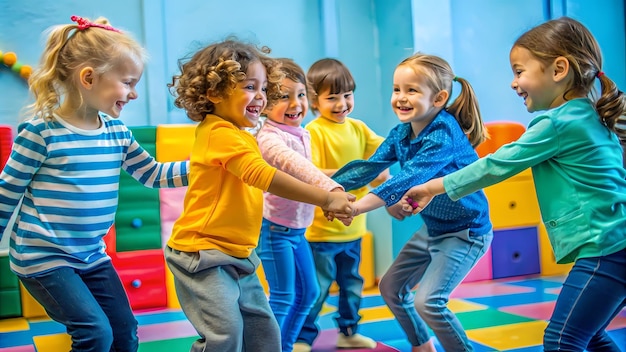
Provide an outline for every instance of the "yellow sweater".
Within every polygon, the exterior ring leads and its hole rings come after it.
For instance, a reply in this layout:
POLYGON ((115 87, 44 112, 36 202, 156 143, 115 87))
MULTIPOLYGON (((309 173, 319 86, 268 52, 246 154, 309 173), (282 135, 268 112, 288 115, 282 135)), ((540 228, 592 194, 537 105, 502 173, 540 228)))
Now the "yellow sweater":
POLYGON ((168 245, 174 249, 187 252, 195 252, 208 249, 216 249, 234 257, 241 258, 248 257, 253 249, 257 246, 262 219, 263 201, 263 191, 267 191, 277 169, 264 162, 255 139, 251 134, 214 115, 208 115, 196 128, 196 138, 191 152, 188 189, 184 201, 184 209, 179 219, 175 222, 168 245))
MULTIPOLYGON (((337 123, 321 116, 306 124, 306 128, 311 133, 312 161, 319 169, 338 169, 354 159, 368 159, 385 139, 371 130, 363 121, 347 117, 343 123, 337 123)), ((356 217, 350 226, 346 226, 336 219, 330 222, 325 218, 322 209, 317 206, 313 223, 307 230, 306 235, 307 239, 312 242, 346 242, 355 240, 362 237, 366 232, 366 218, 365 214, 356 217)), ((355 195, 358 200, 370 191, 367 186, 349 192, 355 195)))

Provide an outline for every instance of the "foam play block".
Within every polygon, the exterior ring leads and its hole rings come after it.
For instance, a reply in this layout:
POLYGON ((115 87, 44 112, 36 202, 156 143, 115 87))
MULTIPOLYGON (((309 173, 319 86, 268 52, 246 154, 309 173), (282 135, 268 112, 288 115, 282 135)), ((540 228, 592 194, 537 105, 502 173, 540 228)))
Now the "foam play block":
POLYGON ((160 204, 161 234, 161 239, 163 246, 165 246, 171 235, 174 223, 182 213, 183 209, 183 203, 187 187, 179 187, 175 188, 163 188, 159 190, 160 204))
POLYGON ((552 276, 563 275, 568 274, 574 263, 566 264, 557 264, 552 247, 549 240, 545 226, 541 223, 538 228, 539 230, 539 245, 540 257, 541 275, 548 276, 552 276))
POLYGON ((167 306, 167 293, 164 255, 161 248, 150 250, 142 250, 122 252, 117 252, 114 245, 116 241, 116 229, 114 225, 104 238, 105 243, 107 246, 107 251, 127 293, 130 303, 132 309, 162 308, 167 306))
POLYGON ((26 318, 33 318, 46 317, 48 316, 45 310, 38 301, 35 300, 32 296, 20 282, 20 296, 21 300, 22 316, 26 318))
POLYGON ((502 229, 515 227, 536 226, 540 221, 540 213, 537 199, 531 172, 528 170, 523 172, 516 177, 483 189, 486 195, 489 203, 490 216, 494 229, 502 229))
MULTIPOLYGON (((159 206, 159 190, 146 187, 138 182, 123 170, 120 175, 119 202, 115 220, 117 235, 116 247, 118 252, 161 248, 161 226, 159 206)), ((145 127, 134 127, 130 128, 137 142, 154 157, 156 156, 156 127, 152 126, 145 127)))
POLYGON ((169 124, 167 125, 158 125, 156 131, 156 157, 158 161, 163 162, 186 160, 188 159, 195 139, 195 134, 196 124, 169 124))
POLYGON ((492 257, 492 251, 490 247, 468 274, 464 279, 463 282, 470 282, 486 280, 490 280, 493 278, 492 257))
POLYGON ((0 125, 0 170, 3 168, 6 162, 10 155, 13 142, 13 128, 8 125, 0 125))
POLYGON ((540 273, 538 238, 537 227, 528 227, 503 230, 495 230, 493 241, 491 246, 492 254, 493 279, 524 275, 536 274, 540 273))
POLYGON ((479 145, 477 146, 476 151, 480 157, 481 157, 494 152, 503 145, 516 140, 524 133, 526 129, 524 125, 520 123, 512 121, 494 121, 485 123, 485 126, 489 134, 489 138, 479 145))

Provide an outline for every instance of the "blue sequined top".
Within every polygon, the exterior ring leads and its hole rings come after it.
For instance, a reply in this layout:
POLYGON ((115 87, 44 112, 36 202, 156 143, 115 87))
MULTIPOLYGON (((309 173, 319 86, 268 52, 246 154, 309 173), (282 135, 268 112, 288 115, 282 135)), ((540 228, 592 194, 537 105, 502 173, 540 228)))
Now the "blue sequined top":
MULTIPOLYGON (((362 187, 375 179, 377 175, 397 162, 400 163, 401 171, 385 182, 371 191, 385 201, 387 207, 398 202, 408 189, 432 179, 446 175, 462 168, 479 158, 455 118, 443 109, 429 125, 424 128, 417 137, 411 140, 411 127, 409 123, 400 124, 392 129, 386 139, 368 160, 354 160, 338 170, 332 178, 348 190, 362 187)), ((434 236, 469 229, 471 235, 478 236, 488 233, 492 228, 489 216, 488 203, 484 191, 480 190, 453 202, 446 193, 435 197, 428 206, 420 213, 425 224, 428 228, 430 235, 434 236)))

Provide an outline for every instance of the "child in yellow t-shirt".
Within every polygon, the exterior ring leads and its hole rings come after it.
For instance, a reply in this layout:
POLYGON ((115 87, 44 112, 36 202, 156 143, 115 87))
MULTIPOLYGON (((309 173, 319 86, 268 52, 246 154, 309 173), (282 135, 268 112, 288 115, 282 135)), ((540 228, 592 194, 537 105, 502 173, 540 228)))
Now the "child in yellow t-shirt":
MULTIPOLYGON (((315 321, 328 295, 331 284, 336 281, 340 291, 336 321, 340 331, 337 342, 337 348, 376 348, 376 342, 370 338, 356 333, 360 318, 358 311, 360 307, 363 284, 363 279, 359 274, 359 267, 361 256, 361 238, 366 234, 366 220, 364 216, 355 217, 351 225, 346 226, 338 220, 328 221, 321 209, 316 209, 313 224, 307 229, 306 236, 310 243, 315 262, 317 276, 320 286, 320 296, 308 316, 294 346, 294 351, 309 351, 313 342, 319 333, 315 321)), ((353 111, 355 82, 348 68, 338 60, 328 58, 317 61, 310 67, 307 76, 311 109, 320 115, 305 126, 311 135, 312 160, 314 164, 329 176, 349 162, 356 159, 366 159, 373 154, 384 139, 369 128, 361 121, 347 116, 353 111)), ((368 193, 367 186, 350 192, 358 198, 368 193)), ((389 174, 384 172, 382 178, 389 174)))
POLYGON ((170 86, 176 93, 175 105, 184 109, 191 120, 199 122, 190 158, 189 185, 185 196, 183 213, 174 225, 171 237, 165 249, 167 263, 174 276, 176 292, 183 311, 201 337, 193 343, 192 351, 237 351, 274 352, 281 350, 280 332, 256 272, 260 261, 254 250, 258 243, 263 213, 263 190, 287 198, 320 206, 326 210, 334 209, 343 214, 351 214, 350 202, 354 197, 344 192, 329 192, 300 181, 268 164, 263 160, 255 137, 244 128, 256 126, 262 111, 276 99, 283 76, 279 63, 254 46, 230 39, 204 47, 181 67, 181 73, 175 76, 170 86))

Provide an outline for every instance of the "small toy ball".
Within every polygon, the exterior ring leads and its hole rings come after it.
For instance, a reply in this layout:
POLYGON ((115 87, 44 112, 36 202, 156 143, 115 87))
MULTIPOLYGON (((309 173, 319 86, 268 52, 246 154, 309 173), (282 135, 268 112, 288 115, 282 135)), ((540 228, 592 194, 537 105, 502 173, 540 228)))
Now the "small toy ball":
POLYGON ((411 198, 409 198, 411 197, 407 198, 407 201, 412 208, 415 209, 419 206, 419 204, 411 198))
POLYGON ((4 54, 2 58, 5 65, 10 66, 14 65, 17 61, 17 57, 15 53, 11 52, 8 52, 4 54))
POLYGON ((27 79, 29 78, 32 73, 32 67, 29 65, 24 65, 20 68, 19 73, 19 74, 22 78, 27 79))
POLYGON ((137 279, 134 279, 133 281, 132 279, 131 286, 135 288, 139 288, 143 285, 142 284, 141 280, 137 279))
POLYGON ((142 220, 139 218, 134 218, 131 223, 131 227, 136 228, 140 228, 142 225, 142 220))

